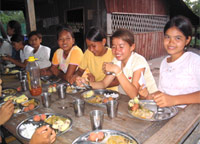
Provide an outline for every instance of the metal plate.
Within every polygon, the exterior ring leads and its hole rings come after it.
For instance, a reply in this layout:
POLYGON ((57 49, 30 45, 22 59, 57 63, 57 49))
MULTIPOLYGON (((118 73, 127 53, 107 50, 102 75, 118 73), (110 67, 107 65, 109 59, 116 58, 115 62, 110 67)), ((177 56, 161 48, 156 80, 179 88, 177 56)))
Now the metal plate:
POLYGON ((40 77, 43 83, 47 85, 54 84, 55 83, 59 83, 57 82, 61 81, 61 78, 59 78, 55 76, 42 76, 40 77))
MULTIPOLYGON (((37 99, 31 98, 27 101, 25 102, 27 102, 33 99, 34 99, 34 100, 36 104, 36 106, 34 107, 35 108, 26 112, 24 110, 26 106, 24 106, 21 104, 14 103, 16 104, 14 104, 15 108, 14 106, 14 114, 21 114, 30 112, 37 109, 38 107, 39 109, 40 101, 37 99), (15 111, 17 111, 17 109, 21 109, 22 110, 18 110, 20 111, 15 113, 15 111)), ((23 103, 25 103, 24 101, 23 103)))
POLYGON ((69 94, 73 94, 82 92, 86 90, 85 87, 79 87, 75 85, 72 85, 68 83, 67 85, 66 83, 66 93, 69 94))
POLYGON ((176 115, 178 113, 178 109, 174 106, 170 107, 159 108, 163 110, 161 111, 157 111, 157 107, 156 103, 152 100, 140 100, 139 102, 140 108, 142 107, 149 110, 151 112, 153 112, 153 114, 151 118, 140 117, 139 115, 135 115, 133 111, 131 109, 129 105, 128 107, 128 111, 131 116, 138 119, 149 121, 160 121, 169 119, 176 115))
MULTIPOLYGON (((36 122, 32 118, 36 115, 32 116, 24 120, 17 126, 16 131, 17 135, 22 138, 26 140, 30 140, 32 136, 36 129, 37 128, 43 125, 47 125, 47 123, 45 123, 45 122, 41 120, 42 121, 36 122), (29 134, 27 136, 23 135, 23 131, 25 134, 29 134)), ((61 117, 69 120, 70 122, 69 126, 66 130, 62 132, 58 130, 53 129, 56 131, 57 136, 59 136, 65 133, 71 129, 73 121, 72 120, 70 117, 55 113, 44 113, 47 117, 48 118, 49 118, 54 115, 56 116, 60 116, 61 117)), ((40 116, 43 114, 37 114, 40 116)), ((51 126, 50 123, 49 125, 51 126)))
POLYGON ((96 90, 89 90, 82 93, 81 96, 84 100, 87 103, 97 106, 105 107, 104 99, 111 97, 113 98, 111 99, 118 100, 120 98, 120 94, 116 91, 104 89, 98 89, 96 90), (91 95, 90 97, 86 98, 86 95, 91 95), (117 97, 114 97, 115 96, 117 97))
POLYGON ((16 95, 17 91, 16 89, 12 88, 3 88, 2 93, 3 98, 4 97, 10 95, 16 95))
MULTIPOLYGON (((128 134, 120 131, 115 130, 111 130, 103 129, 101 130, 97 130, 89 132, 80 136, 74 140, 72 144, 91 144, 93 143, 98 144, 96 143, 101 144, 106 144, 107 140, 111 137, 109 136, 123 136, 127 141, 127 144, 139 144, 139 143, 135 138, 128 134), (103 132, 104 134, 104 139, 101 141, 95 142, 91 142, 89 139, 90 132, 91 134, 92 132, 96 133, 99 132, 103 132), (132 143, 128 143, 129 140, 129 142, 132 141, 132 143)), ((125 144, 126 144, 126 143, 122 143, 125 144)))

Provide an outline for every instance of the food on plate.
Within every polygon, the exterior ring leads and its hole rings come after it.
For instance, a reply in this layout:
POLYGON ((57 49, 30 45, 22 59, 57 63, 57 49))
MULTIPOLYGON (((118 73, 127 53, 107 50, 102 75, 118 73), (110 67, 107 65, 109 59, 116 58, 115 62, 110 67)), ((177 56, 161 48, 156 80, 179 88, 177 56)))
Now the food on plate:
POLYGON ((19 92, 23 89, 22 88, 20 85, 17 89, 18 93, 19 92))
POLYGON ((33 110, 35 107, 35 105, 31 103, 31 104, 28 105, 29 110, 33 110))
POLYGON ((146 108, 141 104, 140 104, 138 99, 137 98, 133 98, 135 99, 130 100, 128 104, 130 109, 131 114, 136 117, 138 117, 144 119, 151 119, 153 116, 154 112, 146 108))
POLYGON ((67 86, 66 91, 66 93, 73 93, 74 90, 76 90, 76 88, 72 86, 67 86))
POLYGON ((23 94, 23 95, 20 96, 15 98, 14 100, 16 103, 20 103, 24 102, 28 100, 28 97, 27 96, 23 94))
POLYGON ((111 136, 110 136, 106 142, 106 144, 138 144, 136 142, 128 139, 123 136, 117 135, 113 135, 111 136))
POLYGON ((46 115, 45 114, 41 114, 40 118, 42 118, 40 119, 44 121, 46 119, 46 115))
POLYGON ((18 113, 22 110, 20 108, 16 108, 15 110, 14 108, 14 113, 18 113))
POLYGON ((60 116, 59 116, 54 115, 50 117, 45 119, 44 121, 49 124, 52 125, 52 128, 57 129, 62 132, 63 131, 67 130, 69 128, 71 121, 69 119, 65 118, 64 118, 60 116))
POLYGON ((111 97, 107 97, 109 98, 105 98, 103 99, 103 103, 108 103, 106 102, 110 101, 114 99, 111 97))
POLYGON ((50 85, 48 88, 48 92, 50 93, 58 91, 56 89, 56 86, 57 88, 56 84, 52 84, 54 85, 50 85))
POLYGON ((29 107, 25 107, 24 110, 24 112, 28 112, 29 111, 29 107))
POLYGON ((103 101, 103 95, 95 95, 94 97, 87 99, 87 102, 95 104, 101 104, 103 101))
POLYGON ((104 138, 104 133, 102 132, 91 132, 88 138, 88 140, 93 142, 102 141, 104 138))
POLYGON ((104 93, 104 96, 108 98, 110 97, 115 98, 119 97, 119 94, 115 93, 104 93))
POLYGON ((89 98, 93 96, 94 96, 94 91, 92 90, 89 91, 83 94, 84 99, 85 98, 89 98))
POLYGON ((4 100, 5 102, 9 100, 13 100, 17 97, 15 96, 8 96, 4 98, 4 100))
POLYGON ((9 88, 10 89, 6 89, 2 90, 2 93, 6 94, 10 94, 11 95, 16 94, 17 91, 15 89, 9 88))
POLYGON ((20 129, 20 135, 28 139, 32 139, 31 138, 36 129, 37 127, 38 129, 39 125, 37 125, 30 123, 26 123, 28 124, 22 124, 19 129, 20 129))
POLYGON ((18 70, 13 70, 8 73, 15 74, 19 72, 19 70, 18 70))
POLYGON ((41 120, 40 115, 35 115, 33 118, 33 119, 35 122, 39 122, 41 120))

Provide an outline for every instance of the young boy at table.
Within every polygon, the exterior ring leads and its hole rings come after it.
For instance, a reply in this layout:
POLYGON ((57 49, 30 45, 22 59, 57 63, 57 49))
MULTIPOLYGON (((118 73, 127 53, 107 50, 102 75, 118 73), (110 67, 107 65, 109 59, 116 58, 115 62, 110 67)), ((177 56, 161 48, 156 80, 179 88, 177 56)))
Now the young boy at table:
MULTIPOLYGON (((167 23, 164 28, 164 47, 169 55, 161 62, 160 70, 159 85, 159 91, 155 94, 151 94, 145 89, 140 88, 140 94, 144 96, 144 97, 153 98, 156 103, 161 107, 165 107, 177 105, 197 103, 200 103, 200 56, 192 52, 187 52, 186 50, 192 38, 192 25, 190 21, 186 17, 180 16, 176 16, 167 23)), ((180 106, 183 107, 185 106, 180 106)))
POLYGON ((20 51, 20 57, 21 61, 18 60, 13 58, 10 56, 3 56, 2 59, 6 61, 9 61, 18 66, 24 68, 26 67, 28 57, 32 55, 33 48, 30 46, 25 44, 24 37, 24 36, 18 34, 14 34, 11 39, 12 43, 12 45, 15 49, 16 51, 20 51))
POLYGON ((157 87, 156 86, 155 81, 151 72, 148 64, 144 57, 134 52, 135 48, 134 36, 133 33, 126 29, 118 29, 118 30, 114 32, 111 38, 112 44, 112 52, 115 57, 112 62, 114 63, 104 63, 103 66, 103 71, 106 72, 111 72, 115 74, 116 75, 106 75, 104 79, 102 81, 96 82, 92 82, 88 83, 84 78, 79 77, 75 80, 79 86, 82 86, 82 83, 86 83, 91 85, 90 86, 95 89, 100 89, 108 87, 108 85, 115 79, 113 78, 117 78, 120 84, 118 88, 119 92, 127 95, 131 98, 135 98, 138 94, 138 90, 140 85, 139 82, 140 78, 144 76, 144 80, 146 81, 146 85, 149 91, 153 92, 157 91, 157 87))
POLYGON ((28 39, 30 46, 34 48, 34 50, 32 52, 32 57, 33 55, 36 59, 37 57, 37 61, 36 61, 40 68, 41 69, 45 69, 51 66, 50 58, 50 54, 51 50, 50 48, 41 44, 42 42, 42 37, 41 33, 40 33, 36 31, 33 31, 29 33, 28 38, 28 39))
MULTIPOLYGON (((56 138, 56 134, 54 130, 53 130, 47 125, 45 126, 43 126, 37 129, 36 130, 33 135, 30 141, 30 144, 49 144, 54 142, 56 138)), ((8 101, 0 107, 0 126, 7 122, 11 117, 14 111, 14 105, 10 99, 9 101, 8 101)), ((2 87, 1 85, 2 81, 0 78, 0 96, 1 94, 2 87)), ((5 143, 5 142, 2 138, 0 134, 0 143, 5 143)))

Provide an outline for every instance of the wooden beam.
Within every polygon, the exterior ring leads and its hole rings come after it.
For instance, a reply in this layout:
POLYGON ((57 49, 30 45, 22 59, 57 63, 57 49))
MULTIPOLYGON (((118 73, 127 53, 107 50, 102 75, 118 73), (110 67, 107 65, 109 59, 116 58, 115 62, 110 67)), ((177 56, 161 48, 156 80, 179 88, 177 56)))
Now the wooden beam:
POLYGON ((34 4, 34 0, 25 0, 26 5, 25 3, 27 16, 26 22, 27 24, 27 33, 31 33, 29 32, 36 30, 36 24, 35 11, 34 4))

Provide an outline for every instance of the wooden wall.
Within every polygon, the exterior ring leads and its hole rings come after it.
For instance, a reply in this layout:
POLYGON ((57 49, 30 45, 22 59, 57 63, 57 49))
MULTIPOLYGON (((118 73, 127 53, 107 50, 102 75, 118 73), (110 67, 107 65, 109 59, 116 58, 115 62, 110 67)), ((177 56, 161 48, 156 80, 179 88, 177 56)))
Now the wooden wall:
POLYGON ((140 54, 142 55, 148 60, 159 57, 163 55, 166 55, 166 52, 163 46, 163 39, 164 37, 163 32, 150 32, 148 33, 141 33, 135 34, 135 41, 136 47, 135 51, 140 54))
POLYGON ((167 0, 105 0, 107 11, 108 13, 117 12, 134 13, 154 14, 165 15, 168 13, 168 5, 166 1, 167 0))

